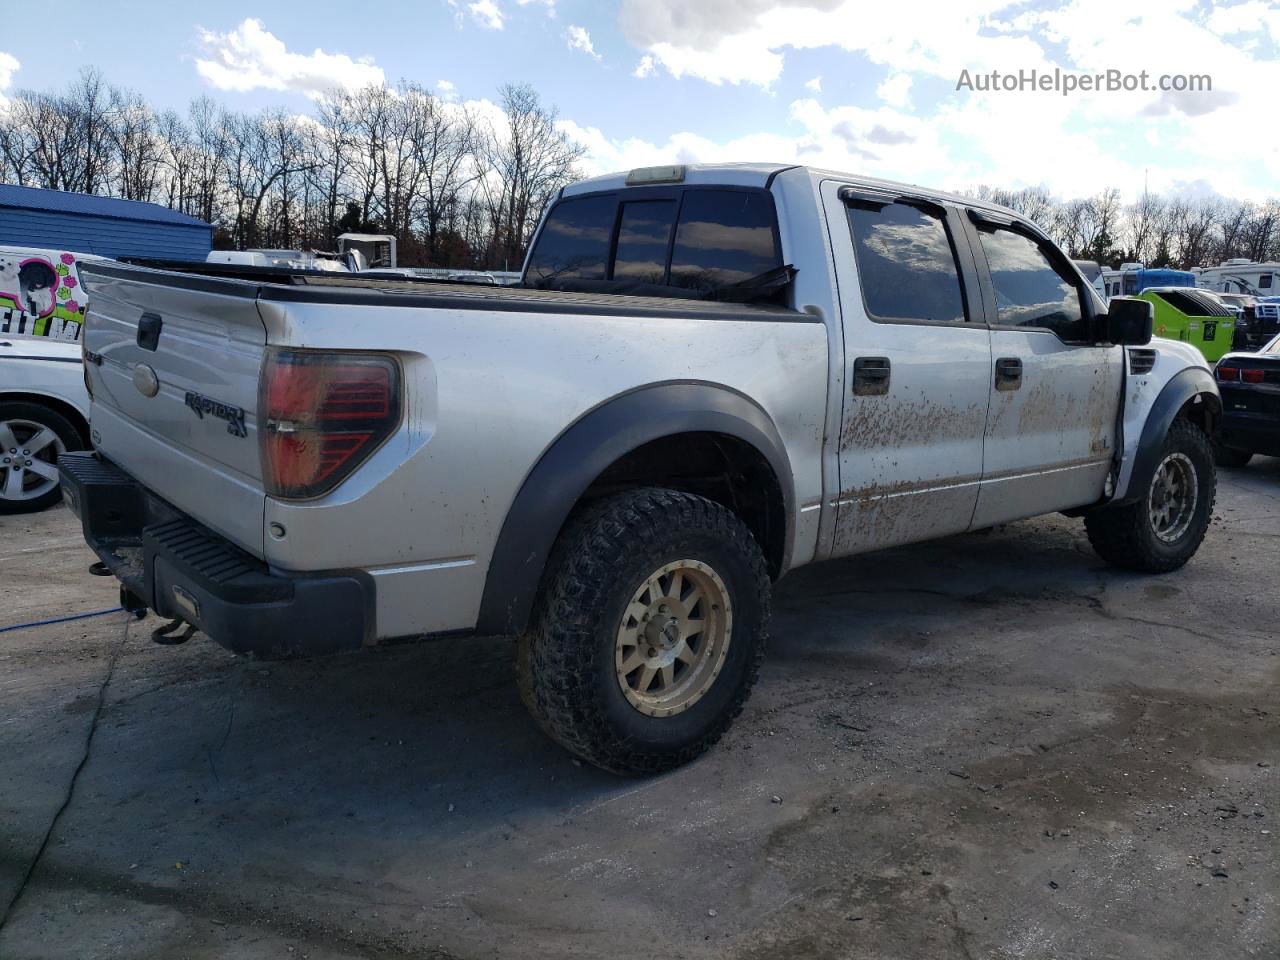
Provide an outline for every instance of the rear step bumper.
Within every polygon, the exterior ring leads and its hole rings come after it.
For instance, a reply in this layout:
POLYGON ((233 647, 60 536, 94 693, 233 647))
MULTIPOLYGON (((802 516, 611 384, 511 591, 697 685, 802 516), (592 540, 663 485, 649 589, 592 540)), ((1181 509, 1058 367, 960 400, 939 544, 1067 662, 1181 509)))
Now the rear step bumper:
POLYGON ((200 525, 142 487, 131 476, 96 452, 62 454, 59 463, 64 493, 71 509, 80 518, 85 539, 125 588, 162 617, 180 617, 232 652, 266 658, 328 654, 360 647, 374 637, 374 586, 368 574, 282 575, 200 525))

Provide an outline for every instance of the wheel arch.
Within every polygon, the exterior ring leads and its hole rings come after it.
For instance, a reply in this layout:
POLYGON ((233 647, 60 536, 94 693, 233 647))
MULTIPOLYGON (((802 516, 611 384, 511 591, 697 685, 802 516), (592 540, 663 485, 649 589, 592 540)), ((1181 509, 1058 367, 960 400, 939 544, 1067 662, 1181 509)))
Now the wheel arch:
POLYGON ((0 391, 0 403, 13 402, 25 402, 45 406, 58 413, 70 422, 80 436, 86 450, 91 446, 90 428, 88 421, 76 406, 65 400, 46 394, 18 391, 0 391))
POLYGON ((1174 421, 1180 418, 1189 420, 1201 428, 1212 439, 1217 436, 1222 410, 1221 399, 1211 373, 1205 368, 1189 367, 1172 377, 1157 396, 1149 412, 1134 454, 1134 461, 1126 486, 1118 491, 1109 505, 1121 505, 1133 502, 1146 490, 1158 466, 1166 435, 1174 421))
MULTIPOLYGON (((640 485, 666 485, 705 494, 724 503, 713 491, 693 489, 674 474, 664 482, 660 458, 680 444, 697 444, 704 464, 722 463, 724 487, 730 498, 742 490, 745 504, 752 494, 743 488, 759 483, 762 511, 743 517, 761 542, 775 579, 789 567, 794 535, 794 493, 789 460, 779 432, 764 409, 745 394, 722 385, 698 381, 672 381, 642 387, 614 397, 584 414, 557 437, 527 474, 504 519, 487 572, 476 629, 482 633, 518 634, 526 628, 552 546, 575 508, 594 495, 640 485), (732 482, 742 472, 745 486, 732 482)), ((729 502, 730 509, 740 510, 742 505, 729 502)))

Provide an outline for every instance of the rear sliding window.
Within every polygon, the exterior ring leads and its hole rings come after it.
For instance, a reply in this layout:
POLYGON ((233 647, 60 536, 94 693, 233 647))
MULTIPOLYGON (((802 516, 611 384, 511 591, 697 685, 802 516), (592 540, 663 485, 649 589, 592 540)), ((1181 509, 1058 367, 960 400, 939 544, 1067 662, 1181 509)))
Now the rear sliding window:
POLYGON ((649 200, 623 203, 619 227, 613 271, 613 278, 649 283, 663 283, 676 205, 675 200, 649 200))
POLYGON ((561 200, 551 211, 528 262, 527 280, 533 283, 562 279, 609 280, 665 286, 696 292, 736 284, 782 266, 776 235, 776 216, 770 196, 761 191, 692 188, 669 192, 652 199, 633 192, 561 200))

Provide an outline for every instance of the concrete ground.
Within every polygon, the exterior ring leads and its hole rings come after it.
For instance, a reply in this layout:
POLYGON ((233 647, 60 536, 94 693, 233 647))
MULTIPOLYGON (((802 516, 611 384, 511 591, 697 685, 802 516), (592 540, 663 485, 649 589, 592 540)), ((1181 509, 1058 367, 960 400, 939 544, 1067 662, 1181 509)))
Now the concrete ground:
MULTIPOLYGON (((235 659, 202 637, 176 649, 149 642, 150 621, 128 624, 120 614, 0 633, 0 906, 2 958, 652 958, 1273 958, 1280 955, 1280 785, 1280 600, 1280 460, 1261 460, 1222 475, 1215 524, 1195 561, 1176 574, 1147 578, 1108 570, 1089 551, 1078 521, 1050 518, 798 571, 779 588, 770 658, 748 709, 722 744, 703 760, 655 780, 623 781, 579 765, 540 735, 519 706, 506 641, 489 639, 394 647, 326 661, 265 664, 235 659)), ((66 509, 0 521, 0 626, 113 606, 115 582, 86 574, 91 557, 66 509)))

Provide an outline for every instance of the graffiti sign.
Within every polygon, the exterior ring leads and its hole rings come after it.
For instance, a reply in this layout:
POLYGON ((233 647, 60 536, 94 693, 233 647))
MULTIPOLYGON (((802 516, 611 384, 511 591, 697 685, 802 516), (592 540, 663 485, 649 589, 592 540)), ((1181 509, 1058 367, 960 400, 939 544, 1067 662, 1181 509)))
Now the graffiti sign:
POLYGON ((0 333, 45 336, 60 339, 76 340, 80 338, 86 306, 84 293, 77 271, 77 256, 69 252, 5 249, 0 251, 0 333))

